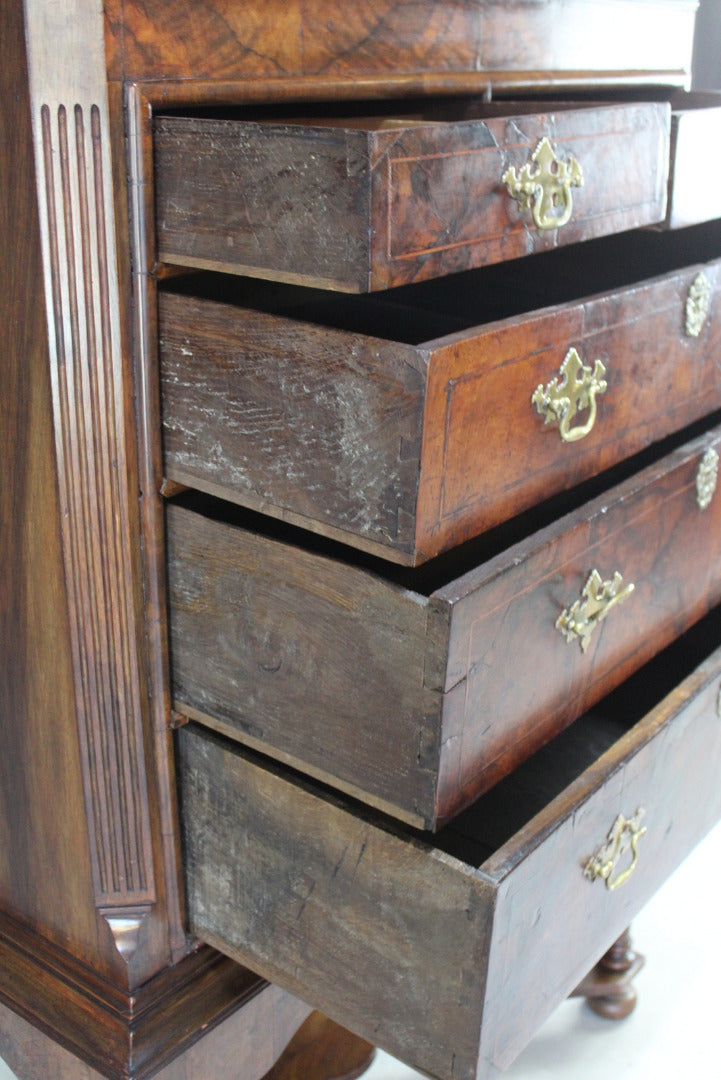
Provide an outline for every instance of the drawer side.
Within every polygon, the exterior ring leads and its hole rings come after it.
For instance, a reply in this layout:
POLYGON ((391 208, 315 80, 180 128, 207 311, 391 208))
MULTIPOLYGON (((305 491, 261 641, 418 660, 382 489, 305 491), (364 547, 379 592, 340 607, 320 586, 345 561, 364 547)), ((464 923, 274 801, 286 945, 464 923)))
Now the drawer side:
POLYGON ((167 478, 300 524, 311 523, 315 531, 335 536, 351 534, 360 547, 398 550, 398 558, 413 550, 425 389, 425 361, 414 348, 186 296, 169 293, 159 297, 159 329, 162 393, 164 468, 167 478))
POLYGON ((166 262, 303 283, 350 291, 366 291, 368 274, 367 258, 369 163, 365 134, 351 130, 195 119, 188 117, 157 117, 155 123, 155 176, 159 257, 166 262))
POLYGON ((428 640, 444 659, 448 623, 435 618, 429 631, 427 606, 422 598, 334 560, 208 518, 174 504, 167 507, 170 630, 173 704, 178 711, 305 770, 379 806, 393 805, 399 817, 420 825, 434 799, 443 668, 425 659, 428 640))
POLYGON ((191 726, 178 733, 191 927, 196 935, 300 996, 367 1039, 435 1075, 458 1080, 474 1080, 485 970, 493 911, 492 887, 453 859, 385 831, 260 767, 191 726))

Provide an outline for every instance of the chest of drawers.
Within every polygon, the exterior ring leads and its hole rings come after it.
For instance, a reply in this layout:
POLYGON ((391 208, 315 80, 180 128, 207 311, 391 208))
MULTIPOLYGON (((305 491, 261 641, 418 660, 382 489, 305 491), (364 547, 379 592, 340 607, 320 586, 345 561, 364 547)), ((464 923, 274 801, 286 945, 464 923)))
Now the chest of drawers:
MULTIPOLYGON (((683 856, 717 818, 721 807, 717 779, 721 746, 717 710, 720 675, 718 652, 628 731, 625 725, 638 707, 631 685, 596 714, 587 716, 448 827, 435 842, 427 836, 400 835, 386 822, 337 804, 329 794, 288 779, 195 727, 182 730, 181 753, 192 920, 202 936, 289 986, 416 1067, 441 1078, 489 1076, 508 1066, 552 1009, 565 998, 683 856)), ((660 687, 665 681, 658 669, 648 671, 660 687)), ((662 666, 678 673, 669 655, 662 666)))
POLYGON ((4 842, 0 846, 0 1050, 21 1080, 85 1078, 260 1080, 312 1006, 436 1077, 487 1077, 510 1062, 550 1010, 575 986, 718 815, 718 638, 719 208, 706 154, 720 122, 716 97, 685 94, 696 5, 688 0, 600 0, 320 3, 153 0, 57 5, 3 0, 0 77, 15 153, 0 160, 14 214, 0 219, 5 347, 0 443, 12 467, 2 498, 11 633, 1 635, 4 842))
MULTIPOLYGON (((530 113, 508 102, 490 119, 446 123, 332 118, 327 123, 160 117, 155 125, 159 243, 178 266, 225 271, 224 276, 174 276, 159 292, 159 346, 166 477, 183 488, 166 510, 172 695, 177 715, 195 722, 178 737, 191 924, 197 933, 432 1075, 484 1077, 507 1065, 551 1007, 571 991, 677 859, 661 838, 700 836, 714 819, 716 660, 700 666, 664 700, 658 671, 676 669, 677 639, 718 602, 717 449, 716 224, 688 232, 592 239, 648 215, 666 228, 668 103, 530 113), (666 815, 646 871, 636 869, 654 789, 669 790, 681 747, 711 761, 702 804, 661 799, 666 815), (672 653, 636 678, 660 689, 655 709, 597 702, 668 645, 672 653), (636 124, 639 142, 627 168, 613 169, 617 154, 636 124), (510 177, 531 176, 529 203, 518 208, 510 177), (276 192, 281 213, 268 219, 257 190, 276 192), (586 197, 571 191, 595 165, 601 174, 586 197), (424 237, 400 249, 393 222, 424 237), (538 177, 545 148, 555 158, 546 189, 538 177), (295 771, 289 774, 233 744, 260 751, 295 771), (529 1000, 540 970, 547 981, 539 1006, 529 1000), (507 1019, 510 1000, 524 1001, 523 1018, 507 1019), (534 192, 551 221, 530 214, 534 192), (695 737, 685 728, 691 716, 703 717, 695 737), (340 298, 331 289, 375 295, 340 298)), ((674 155, 682 152, 676 108, 674 155)))

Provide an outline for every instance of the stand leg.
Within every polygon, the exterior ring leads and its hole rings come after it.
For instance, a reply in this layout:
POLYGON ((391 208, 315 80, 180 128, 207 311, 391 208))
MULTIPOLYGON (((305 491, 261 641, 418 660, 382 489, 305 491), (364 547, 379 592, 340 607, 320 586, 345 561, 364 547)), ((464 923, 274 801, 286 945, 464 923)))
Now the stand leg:
POLYGON ((627 929, 570 996, 586 998, 589 1006, 595 1013, 607 1019, 618 1020, 627 1018, 636 1006, 637 993, 631 981, 644 965, 644 957, 632 950, 630 933, 627 929))
POLYGON ((373 1061, 375 1050, 373 1046, 327 1018, 319 1012, 313 1012, 298 1031, 274 1066, 262 1080, 354 1080, 362 1075, 373 1061))

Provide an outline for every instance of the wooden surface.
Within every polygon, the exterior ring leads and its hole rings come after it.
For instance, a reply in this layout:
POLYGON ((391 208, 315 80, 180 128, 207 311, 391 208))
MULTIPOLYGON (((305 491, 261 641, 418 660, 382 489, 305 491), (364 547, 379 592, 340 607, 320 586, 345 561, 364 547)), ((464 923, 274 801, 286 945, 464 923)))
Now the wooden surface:
MULTIPOLYGON (((111 1080, 156 1076, 174 1058, 190 1052, 204 1031, 212 1030, 236 1012, 234 1025, 242 1038, 252 1042, 259 1012, 271 1029, 277 1011, 277 1030, 287 1042, 308 1011, 300 1002, 275 989, 271 993, 263 980, 206 947, 199 948, 173 967, 169 967, 132 993, 113 986, 98 972, 34 933, 33 928, 4 914, 0 918, 0 996, 3 1002, 35 1027, 51 1035, 87 1065, 111 1080)), ((253 1051, 259 1059, 258 1074, 274 1060, 269 1042, 261 1040, 253 1051)), ((0 1045, 0 1056, 22 1059, 23 1046, 15 1048, 0 1045)), ((41 1047, 45 1039, 39 1037, 28 1044, 41 1047)), ((25 1068, 16 1070, 20 1080, 25 1080, 25 1068)))
POLYGON ((82 766, 76 735, 76 706, 67 593, 65 580, 52 418, 52 397, 44 300, 22 9, 19 3, 3 0, 0 13, 3 31, 0 36, 3 145, 13 150, 0 154, 0 181, 4 210, 0 217, 0 243, 6 255, 0 262, 0 338, 2 342, 0 434, 4 472, 0 493, 0 549, 3 565, 0 643, 0 890, 3 907, 21 913, 52 941, 66 946, 110 976, 118 959, 106 928, 99 929, 91 901, 92 883, 83 795, 82 766))
MULTIPOLYGON (((121 216, 122 199, 113 199, 113 154, 101 37, 101 12, 83 0, 58 10, 30 4, 26 9, 29 75, 28 121, 33 120, 36 178, 35 199, 45 289, 27 300, 23 318, 43 327, 50 394, 42 424, 52 435, 58 497, 57 518, 46 516, 43 528, 60 530, 66 626, 59 647, 70 649, 75 701, 71 712, 53 727, 80 760, 82 808, 72 823, 72 843, 89 863, 90 885, 76 906, 93 930, 81 945, 109 977, 128 987, 141 984, 187 948, 178 908, 167 762, 155 766, 152 737, 147 738, 148 698, 145 663, 145 616, 140 568, 140 548, 130 343, 123 320, 125 280, 117 259, 128 247, 115 245, 116 212, 121 216), (86 833, 80 844, 76 830, 86 833)), ((39 902, 57 904, 57 876, 39 902)), ((57 814, 57 805, 48 801, 36 814, 57 814)), ((38 754, 33 763, 53 770, 52 762, 38 754)), ((16 244, 18 261, 26 257, 24 246, 16 244)))
POLYGON ((222 958, 169 967, 170 956, 188 952, 188 941, 169 896, 178 885, 161 849, 177 844, 168 824, 167 760, 154 769, 151 733, 141 730, 142 662, 134 652, 138 593, 136 484, 125 487, 133 470, 132 394, 125 400, 128 355, 114 352, 123 307, 114 284, 115 265, 110 240, 112 213, 124 203, 112 197, 107 119, 103 111, 104 78, 91 94, 99 56, 99 9, 65 4, 53 43, 67 97, 52 79, 57 67, 43 53, 54 14, 45 6, 27 4, 34 68, 33 101, 29 93, 23 4, 6 0, 0 5, 0 84, 3 97, 0 181, 3 190, 0 341, 3 349, 0 439, 5 467, 0 503, 0 548, 4 560, 0 636, 0 882, 2 1054, 22 1080, 88 1076, 125 1078, 161 1068, 182 1050, 189 1054, 167 1071, 168 1078, 233 1075, 241 1057, 258 1078, 270 1066, 308 1010, 222 958), (53 253, 46 319, 40 212, 53 253), (45 170, 38 197, 33 157, 32 120, 45 170), (224 1020, 225 1047, 214 1037, 199 1051, 190 1046, 224 1020), (263 1007, 243 1009, 250 985, 259 989, 263 1007))
MULTIPOLYGON (((717 353, 721 347, 721 264, 682 265, 709 254, 699 235, 695 244, 654 246, 647 252, 647 279, 625 285, 630 249, 642 241, 623 237, 593 249, 594 273, 579 267, 579 249, 558 253, 519 282, 517 271, 472 274, 376 298, 335 298, 315 291, 198 277, 159 294, 159 327, 165 477, 276 516, 400 562, 419 563, 588 478, 720 406, 717 353), (590 370, 598 360, 605 366, 606 391, 597 397, 597 419, 589 435, 574 443, 563 442, 556 427, 547 425, 531 402, 533 392, 556 376, 571 346, 590 370), (688 289, 701 271, 710 283, 709 313, 698 337, 689 336, 684 325, 688 289), (655 272, 675 263, 683 267, 659 278, 655 272), (230 303, 213 300, 214 290, 230 303)), ((582 409, 571 426, 585 424, 590 414, 582 409)))
POLYGON ((240 1009, 222 993, 229 967, 215 984, 208 973, 182 987, 183 968, 167 966, 186 950, 177 886, 178 858, 172 767, 168 754, 162 543, 157 496, 157 401, 146 381, 154 372, 152 291, 142 292, 155 263, 152 215, 148 211, 149 142, 131 144, 131 216, 125 200, 124 78, 153 81, 126 90, 135 135, 157 105, 402 96, 426 92, 483 92, 487 86, 637 84, 662 68, 667 83, 685 80, 694 5, 667 0, 658 13, 665 24, 655 44, 642 33, 652 3, 622 0, 628 36, 619 37, 603 3, 574 3, 565 26, 569 41, 581 31, 582 50, 560 47, 552 8, 523 3, 512 23, 497 4, 400 4, 341 12, 325 5, 247 4, 215 0, 206 5, 111 0, 102 9, 84 0, 62 5, 1 0, 0 84, 3 94, 1 183, 9 213, 0 216, 3 371, 0 435, 7 475, 0 495, 4 560, 2 662, 0 902, 29 921, 27 949, 11 941, 14 960, 6 964, 0 1020, 2 1054, 23 1080, 94 1080, 108 1074, 107 1053, 114 1054, 120 1075, 132 1076, 134 1052, 155 1067, 176 1042, 185 1053, 159 1068, 162 1080, 261 1076, 307 1009, 268 986, 240 1009), (23 32, 32 48, 33 102, 28 98, 23 32), (35 121, 39 187, 33 175, 30 118, 35 121), (45 240, 45 299, 37 213, 45 240), (45 1035, 66 1045, 72 1030, 79 1058, 45 1035), (106 1013, 112 1016, 113 1037, 104 1043, 106 1013), (133 935, 113 920, 129 915, 133 935), (131 267, 136 289, 130 323, 131 267), (133 1025, 140 1008, 149 1027, 133 1025))
MULTIPOLYGON (((292 989, 302 984, 306 994, 335 1018, 416 1067, 443 1078, 485 1077, 508 1065, 550 1011, 578 984, 592 962, 605 952, 641 906, 721 813, 717 776, 721 739, 716 712, 721 660, 718 653, 595 762, 490 855, 485 846, 498 827, 501 806, 513 802, 513 780, 475 805, 469 821, 459 820, 459 852, 478 850, 483 862, 470 864, 419 837, 406 837, 270 769, 262 768, 241 750, 191 725, 179 731, 191 920, 199 933, 292 989), (618 813, 633 814, 643 806, 648 833, 640 840, 638 868, 616 892, 584 877, 583 867, 604 841, 618 813)), ((551 747, 540 765, 526 774, 538 787, 563 760, 551 747)), ((595 725, 570 732, 577 745, 594 754, 595 725)), ((453 831, 440 843, 453 849, 453 831)))
POLYGON ((372 1062, 375 1053, 374 1046, 329 1020, 321 1013, 313 1012, 298 1031, 275 1066, 266 1075, 263 1080, 339 1080, 353 1080, 363 1074, 372 1062))
POLYGON ((237 735, 330 775, 417 818, 425 817, 434 800, 439 704, 438 684, 425 678, 424 664, 428 637, 443 658, 442 623, 431 629, 426 604, 372 576, 285 544, 273 543, 171 504, 167 512, 170 616, 174 707, 185 715, 208 714, 237 735))
POLYGON ((696 502, 696 476, 707 446, 720 446, 717 430, 685 446, 618 487, 501 556, 436 593, 431 602, 453 607, 445 680, 444 731, 437 810, 440 821, 450 816, 506 773, 706 613, 721 597, 717 541, 721 504, 718 495, 704 512, 696 502), (585 653, 577 641, 567 643, 555 626, 555 619, 579 598, 593 568, 607 581, 618 570, 625 584, 634 583, 635 592, 596 629, 585 653), (518 664, 507 663, 512 655, 521 658, 518 664))
POLYGON ((160 294, 159 320, 165 477, 232 496, 251 505, 343 537, 352 536, 360 546, 412 553, 415 547, 415 512, 424 401, 425 358, 412 347, 321 326, 301 325, 260 312, 244 311, 179 295, 160 294))
MULTIPOLYGON (((245 1026, 238 1024, 238 1016, 228 1018, 217 1028, 211 1030, 183 1056, 154 1074, 154 1080, 216 1080, 220 1069, 236 1080, 310 1080, 356 1080, 370 1065, 374 1052, 370 1045, 318 1013, 312 1013, 285 1047, 289 1034, 307 1009, 296 1002, 296 1017, 286 1004, 291 998, 264 983, 264 990, 246 1006, 245 1026), (263 1030, 264 1039, 257 1038, 259 1027, 263 1030)), ((12 1065, 17 1080, 92 1080, 105 1080, 106 1075, 81 1062, 66 1049, 48 1039, 18 1016, 0 1005, 0 1047, 12 1065)))
POLYGON ((618 80, 662 71, 661 81, 682 83, 690 63, 695 5, 686 0, 658 3, 632 0, 615 4, 611 19, 606 1, 543 4, 516 3, 511 10, 493 0, 461 0, 450 9, 439 0, 377 0, 356 5, 352 10, 325 2, 272 0, 261 5, 239 5, 227 0, 214 0, 190 11, 181 0, 123 0, 106 2, 106 44, 110 78, 273 78, 304 74, 318 77, 429 72, 481 73, 488 80, 493 74, 522 73, 535 84, 571 77, 618 80), (647 34, 647 18, 654 18, 655 33, 647 34), (565 32, 559 38, 559 20, 565 32))
MULTIPOLYGON (((354 292, 376 291, 661 221, 665 211, 670 114, 668 104, 636 104, 539 113, 534 105, 503 108, 471 102, 443 110, 427 124, 375 117, 331 121, 261 124, 223 119, 157 117, 155 124, 156 196, 159 257, 166 262, 224 270, 354 292), (563 228, 537 229, 531 213, 511 198, 502 179, 509 167, 521 174, 544 137, 549 139, 562 162, 574 157, 582 166, 583 186, 570 189, 573 211, 563 228), (269 196, 279 210, 271 217, 266 213, 269 196)), ((563 206, 550 215, 559 221, 563 206)))
POLYGON ((347 563, 214 520, 178 505, 168 506, 169 591, 175 708, 401 816, 433 828, 463 808, 705 613, 721 595, 717 541, 721 504, 718 494, 704 512, 696 503, 696 474, 706 448, 721 445, 721 436, 715 431, 683 447, 616 488, 453 580, 427 581, 427 592, 410 591, 419 572, 408 571, 401 585, 347 563), (594 633, 587 651, 566 641, 554 623, 578 599, 593 568, 609 580, 617 570, 636 590, 594 633))
MULTIPOLYGON (((207 1028, 201 1038, 184 1047, 184 1053, 151 1074, 141 1068, 138 1072, 131 1066, 116 1074, 108 1069, 107 1060, 94 1066, 83 1057, 76 1056, 77 1047, 50 1037, 40 1028, 30 1023, 21 1015, 0 1004, 0 1053, 19 1080, 104 1080, 116 1076, 125 1080, 147 1080, 150 1075, 156 1080, 218 1080, 219 1076, 247 1080, 260 1080, 282 1054, 285 1047, 309 1010, 294 998, 256 978, 257 993, 248 995, 245 1007, 220 1018, 220 1022, 207 1028)), ((321 1069, 317 1080, 327 1080, 321 1069)), ((198 1019, 190 1012, 188 1022, 198 1019)))

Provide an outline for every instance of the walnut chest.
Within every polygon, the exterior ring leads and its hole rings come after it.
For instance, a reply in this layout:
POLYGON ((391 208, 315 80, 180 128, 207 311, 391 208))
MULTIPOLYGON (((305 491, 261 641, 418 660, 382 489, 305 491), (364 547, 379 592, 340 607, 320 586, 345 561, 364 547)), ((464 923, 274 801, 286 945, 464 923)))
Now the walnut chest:
POLYGON ((387 92, 253 108, 229 99, 158 111, 153 122, 153 194, 158 257, 157 330, 170 660, 190 921, 194 933, 422 1070, 445 1080, 489 1077, 508 1065, 556 1003, 569 994, 694 843, 718 818, 721 555, 721 502, 715 491, 721 440, 721 232, 715 200, 692 191, 699 158, 698 124, 719 124, 716 98, 684 94, 669 76, 619 88, 611 95, 506 86, 502 93, 387 92))

